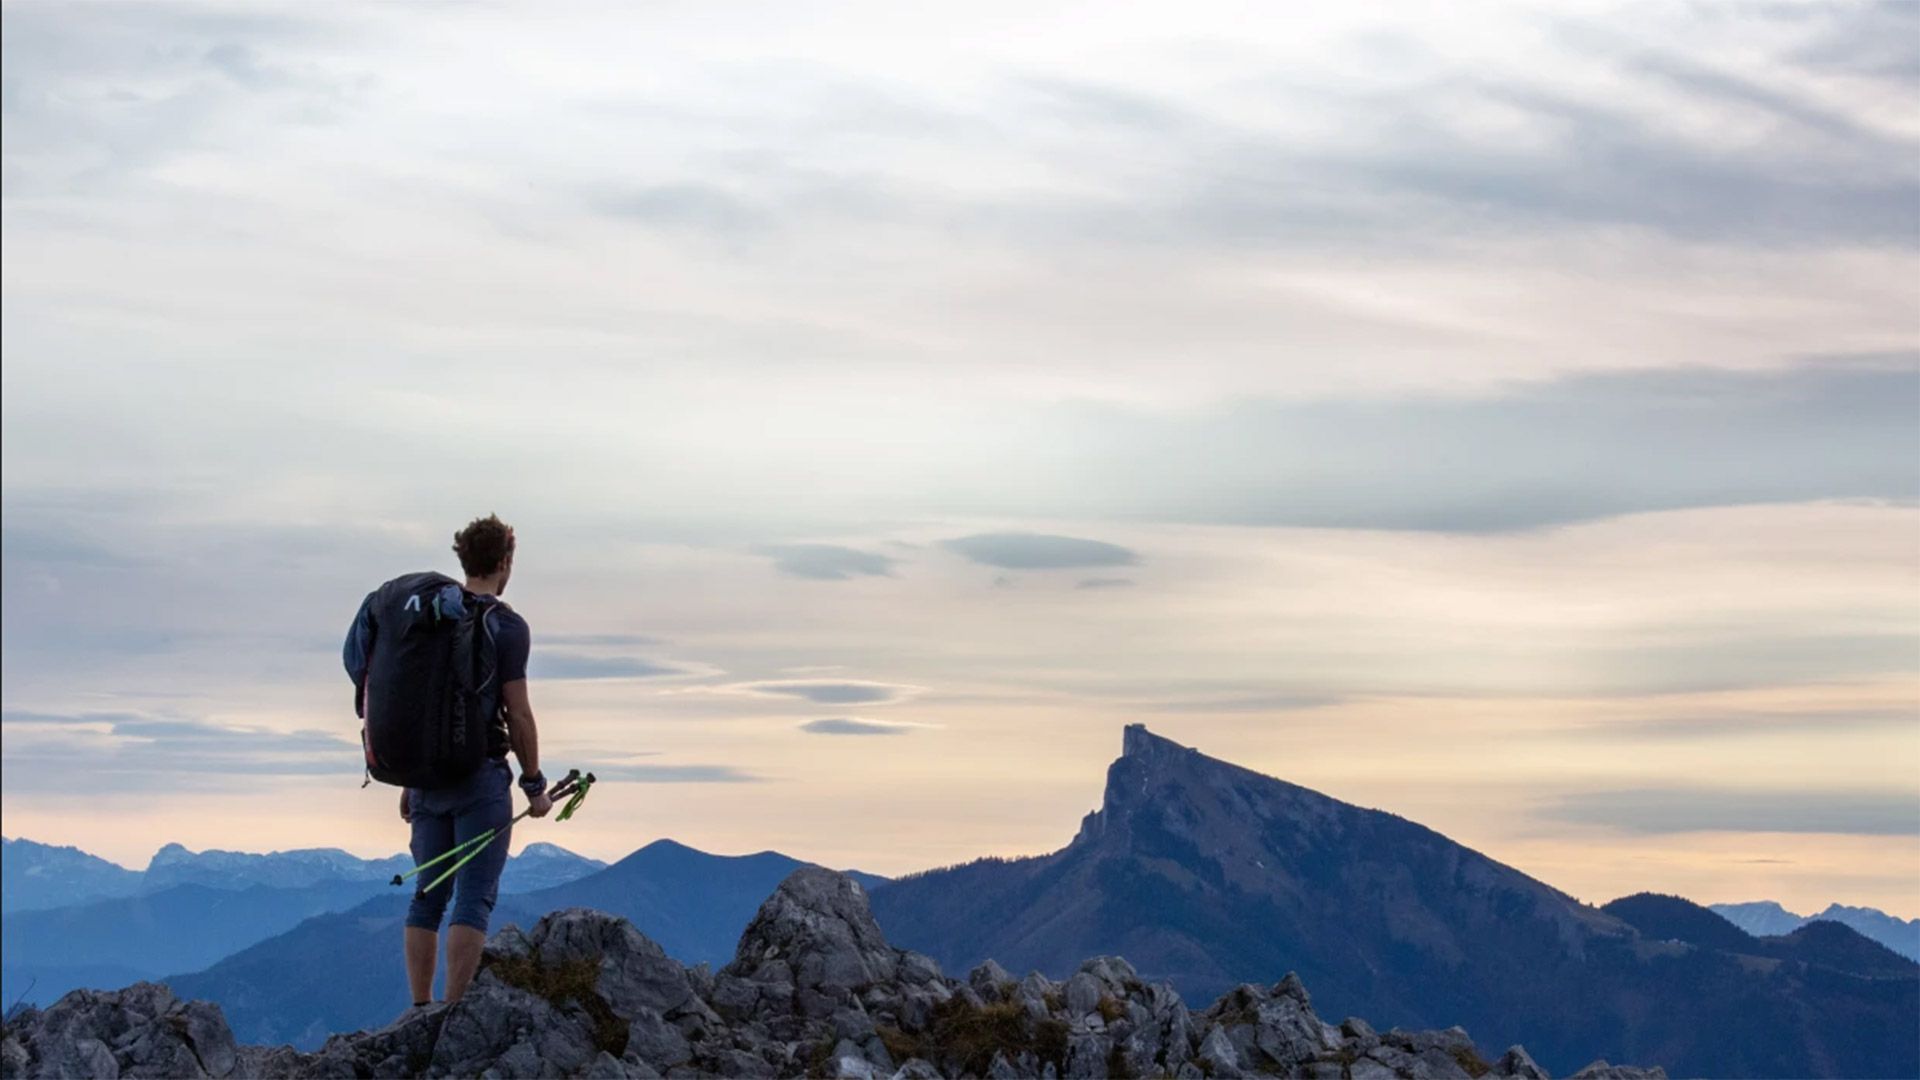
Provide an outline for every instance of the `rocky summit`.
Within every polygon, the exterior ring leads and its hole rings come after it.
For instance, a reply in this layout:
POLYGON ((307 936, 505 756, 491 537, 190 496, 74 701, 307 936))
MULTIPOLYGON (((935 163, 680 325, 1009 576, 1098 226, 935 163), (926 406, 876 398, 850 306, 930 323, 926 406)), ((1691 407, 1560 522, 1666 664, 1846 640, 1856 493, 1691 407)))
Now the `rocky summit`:
MULTIPOLYGON (((858 1077, 1211 1077, 1442 1078, 1547 1076, 1521 1046, 1489 1058, 1462 1029, 1377 1032, 1357 1017, 1333 1025, 1317 1017, 1305 986, 1293 975, 1270 987, 1238 986, 1202 1011, 1191 1011, 1169 984, 1148 984, 1120 957, 1091 958, 1062 983, 1033 972, 1019 979, 989 960, 960 981, 944 975, 932 958, 890 945, 875 922, 862 886, 846 875, 811 867, 796 870, 762 905, 724 969, 685 968, 625 920, 581 907, 552 913, 527 932, 509 925, 488 942, 480 973, 463 1001, 410 1010, 384 1029, 335 1036, 316 1052, 237 1045, 217 1006, 180 1001, 164 986, 146 983, 113 992, 75 991, 44 1010, 26 1010, 8 1021, 0 1048, 0 1076, 14 1077, 858 1077)), ((1664 1077, 1664 1072, 1595 1063, 1575 1075, 1584 1078, 1664 1077)))

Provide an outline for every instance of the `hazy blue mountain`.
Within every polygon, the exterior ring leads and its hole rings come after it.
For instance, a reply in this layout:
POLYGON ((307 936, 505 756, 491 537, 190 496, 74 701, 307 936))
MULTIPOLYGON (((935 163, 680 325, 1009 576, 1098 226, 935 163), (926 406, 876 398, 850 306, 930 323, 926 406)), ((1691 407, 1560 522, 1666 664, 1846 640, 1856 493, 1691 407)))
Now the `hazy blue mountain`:
POLYGON ((934 955, 948 970, 963 970, 991 956, 1015 972, 1033 968, 1061 978, 1085 955, 1125 955, 1148 979, 1170 978, 1193 1002, 1241 982, 1270 983, 1297 970, 1325 1015, 1355 1014, 1407 1028, 1463 1025, 1490 1044, 1524 1043, 1548 1069, 1563 1073, 1599 1057, 1664 1065, 1677 1076, 1920 1075, 1920 977, 1865 977, 1826 966, 1647 937, 1626 923, 1408 820, 1363 808, 1202 755, 1133 725, 1125 733, 1123 754, 1109 769, 1104 800, 1068 846, 1043 857, 984 860, 901 879, 872 891, 875 914, 892 942, 934 955))
POLYGON ((25 839, 0 838, 0 912, 37 910, 129 895, 141 888, 142 874, 70 846, 53 846, 25 839))
MULTIPOLYGON (((523 894, 518 901, 540 913, 565 907, 589 907, 628 918, 676 959, 689 965, 705 962, 720 966, 732 958, 739 934, 765 898, 803 861, 772 851, 740 856, 713 855, 664 838, 648 845, 595 874, 553 888, 523 894)), ((868 888, 883 880, 865 876, 868 888)))
POLYGON ((606 868, 607 864, 603 861, 579 855, 555 844, 543 842, 528 843, 517 855, 511 857, 501 877, 501 892, 506 893, 520 893, 551 887, 581 878, 606 868))
MULTIPOLYGON (((292 928, 313 915, 346 910, 382 893, 403 891, 389 885, 394 872, 412 867, 409 858, 365 860, 332 850, 273 853, 191 852, 172 844, 155 857, 155 864, 196 880, 112 899, 39 910, 10 912, 0 927, 0 998, 47 1004, 73 988, 115 988, 137 980, 204 968, 236 951, 292 928), (337 870, 338 876, 313 878, 318 869, 337 870), (255 880, 303 882, 295 885, 262 885, 255 880)), ((510 859, 501 879, 503 893, 573 881, 606 865, 551 844, 535 843, 510 859)), ((127 871, 138 883, 145 876, 127 871)))
POLYGON ((396 855, 380 859, 363 859, 339 849, 308 849, 263 853, 210 850, 194 853, 178 843, 169 843, 156 852, 145 871, 143 887, 152 892, 178 885, 193 884, 225 889, 241 889, 253 887, 296 888, 331 881, 383 882, 413 866, 410 856, 396 855))
MULTIPOLYGON (((286 1042, 315 1047, 327 1034, 384 1025, 408 1005, 403 960, 399 950, 405 905, 404 897, 380 897, 349 911, 318 916, 193 974, 173 975, 166 980, 180 995, 218 1002, 241 1041, 286 1042), (289 971, 310 974, 288 980, 289 971)), ((550 910, 588 906, 627 918, 681 962, 723 964, 732 958, 741 932, 767 896, 803 861, 773 851, 741 856, 712 855, 665 839, 651 844, 600 871, 556 887, 500 898, 491 923, 495 929, 513 922, 527 927, 550 910)), ((854 874, 869 890, 887 880, 870 874, 854 874)))
POLYGON ((30 1002, 48 1002, 76 986, 100 986, 99 980, 112 979, 111 986, 123 985, 132 978, 156 978, 173 972, 197 970, 248 945, 287 930, 310 916, 357 905, 383 886, 378 883, 334 881, 297 888, 222 889, 201 885, 182 885, 152 893, 54 909, 10 913, 0 925, 0 994, 10 1003, 23 995, 30 1002))
POLYGON ((1711 909, 1750 933, 1763 936, 1787 934, 1814 920, 1825 920, 1841 924, 1911 960, 1920 961, 1920 919, 1903 919, 1869 907, 1853 907, 1835 903, 1815 915, 1802 915, 1789 911, 1775 901, 1754 901, 1741 903, 1710 905, 1711 909))
MULTIPOLYGON (((409 1006, 404 963, 399 947, 407 902, 405 895, 378 896, 351 910, 316 916, 281 934, 250 946, 197 973, 169 975, 165 980, 181 997, 207 999, 220 1004, 237 1039, 243 1043, 292 1044, 305 1050, 317 1047, 330 1033, 382 1026, 409 1006)), ((513 919, 512 898, 503 898, 496 909, 496 925, 529 919, 513 919)))
POLYGON ((1807 917, 1788 911, 1775 901, 1754 901, 1752 902, 1712 904, 1709 908, 1749 934, 1760 936, 1775 936, 1790 933, 1805 923, 1807 917))

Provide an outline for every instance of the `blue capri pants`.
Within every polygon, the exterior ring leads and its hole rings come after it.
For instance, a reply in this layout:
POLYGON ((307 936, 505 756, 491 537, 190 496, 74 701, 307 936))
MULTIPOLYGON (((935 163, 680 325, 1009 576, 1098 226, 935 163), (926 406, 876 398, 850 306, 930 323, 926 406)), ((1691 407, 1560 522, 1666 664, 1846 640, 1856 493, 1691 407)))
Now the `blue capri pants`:
POLYGON ((429 891, 425 887, 445 871, 438 866, 420 875, 405 925, 437 932, 451 896, 453 909, 451 925, 471 927, 485 932, 497 896, 500 878, 508 857, 512 811, 512 773, 504 758, 489 758, 478 770, 455 785, 437 789, 410 789, 412 835, 411 852, 417 866, 493 828, 501 833, 448 881, 429 891))

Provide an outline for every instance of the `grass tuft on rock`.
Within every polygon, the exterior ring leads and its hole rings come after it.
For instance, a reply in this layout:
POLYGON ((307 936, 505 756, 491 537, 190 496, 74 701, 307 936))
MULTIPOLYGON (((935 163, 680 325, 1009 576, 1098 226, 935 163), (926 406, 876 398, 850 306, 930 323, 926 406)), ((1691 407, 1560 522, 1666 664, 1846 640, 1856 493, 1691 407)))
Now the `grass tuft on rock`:
MULTIPOLYGON (((949 1064, 953 1072, 985 1076, 997 1053, 1011 1062, 1030 1052, 1044 1065, 1050 1062, 1058 1069, 1064 1068, 1067 1046, 1067 1025, 1052 1018, 1034 1021, 1016 1000, 975 1007, 958 996, 935 1006, 925 1032, 912 1048, 920 1052, 908 1054, 949 1064)), ((895 1052, 892 1044, 888 1043, 889 1054, 895 1052)))
POLYGON ((540 997, 561 1010, 570 1003, 576 1004, 585 1012, 591 1023, 594 1045, 616 1057, 624 1055, 628 1036, 628 1025, 596 991, 601 962, 599 957, 577 957, 553 963, 543 962, 536 956, 514 956, 497 959, 487 967, 505 983, 540 997))
POLYGON ((1471 1077, 1477 1078, 1485 1076, 1492 1071, 1492 1066, 1479 1055, 1476 1050, 1468 1047, 1453 1047, 1450 1051, 1451 1055, 1464 1071, 1471 1077))

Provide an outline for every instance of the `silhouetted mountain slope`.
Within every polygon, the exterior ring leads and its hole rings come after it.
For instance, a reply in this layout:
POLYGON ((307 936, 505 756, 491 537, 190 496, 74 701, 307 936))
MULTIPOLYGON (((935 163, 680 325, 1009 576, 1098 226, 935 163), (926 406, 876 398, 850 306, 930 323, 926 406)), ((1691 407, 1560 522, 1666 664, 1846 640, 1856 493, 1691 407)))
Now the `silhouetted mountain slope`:
POLYGON ((739 933, 764 898, 794 870, 808 863, 771 851, 739 856, 714 855, 662 838, 597 873, 552 888, 530 892, 519 898, 523 907, 540 913, 572 906, 588 907, 629 919, 683 964, 724 963, 730 957, 739 933))
POLYGON ((1525 1042, 1551 1070, 1598 1058, 1649 1061, 1691 1075, 1906 1075, 1920 1068, 1920 979, 1870 980, 1797 964, 1650 940, 1624 922, 1398 816, 1354 806, 1205 756, 1133 725, 1126 730, 1123 755, 1110 767, 1103 804, 1068 847, 1047 856, 979 862, 901 879, 874 891, 874 911, 891 938, 960 970, 991 956, 1013 969, 1062 974, 1083 954, 1124 954, 1152 978, 1170 978, 1190 1000, 1203 1000, 1238 982, 1262 983, 1296 970, 1331 1014, 1357 1013, 1407 1027, 1460 1023, 1496 1042, 1525 1042))
POLYGON ((1788 935, 1764 940, 1777 955, 1853 974, 1885 978, 1910 978, 1920 974, 1920 965, 1869 939, 1852 928, 1839 923, 1822 919, 1810 922, 1788 935))
POLYGON ((1646 937, 1655 941, 1679 941, 1703 948, 1760 954, 1764 947, 1758 939, 1711 910, 1679 897, 1650 893, 1641 893, 1615 900, 1602 906, 1601 910, 1626 922, 1646 937))
POLYGON ((53 846, 25 839, 0 838, 0 911, 7 912, 45 909, 130 895, 141 889, 142 874, 70 846, 53 846))
MULTIPOLYGON (((351 910, 316 916, 281 934, 248 947, 197 973, 169 976, 165 981, 181 995, 218 1002, 240 1041, 267 1044, 290 1043, 304 1050, 318 1046, 331 1032, 381 1027, 409 1005, 403 956, 399 948, 407 903, 405 894, 376 897, 351 910)), ((503 898, 497 913, 508 916, 512 898, 503 898)))
POLYGON ((149 894, 45 911, 18 913, 7 918, 0 934, 7 963, 33 963, 57 960, 78 964, 118 964, 157 974, 205 965, 245 945, 284 930, 317 913, 349 907, 366 899, 378 887, 368 882, 331 881, 300 888, 257 887, 234 890, 187 884, 149 894))
POLYGON ((1902 919, 1873 908, 1849 906, 1833 903, 1823 911, 1811 917, 1811 921, 1828 921, 1840 923, 1910 960, 1920 961, 1920 919, 1902 919))

